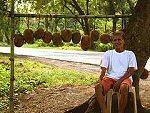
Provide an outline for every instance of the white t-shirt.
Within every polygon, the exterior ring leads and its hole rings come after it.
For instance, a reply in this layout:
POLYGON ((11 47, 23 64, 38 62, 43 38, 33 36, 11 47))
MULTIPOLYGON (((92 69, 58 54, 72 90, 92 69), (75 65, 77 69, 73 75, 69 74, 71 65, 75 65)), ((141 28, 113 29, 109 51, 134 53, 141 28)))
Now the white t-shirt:
MULTIPOLYGON (((107 69, 107 73, 108 77, 113 79, 116 80, 120 79, 123 75, 124 76, 125 73, 129 67, 134 67, 135 71, 137 68, 137 63, 135 55, 132 51, 124 50, 123 52, 119 53, 114 50, 109 50, 105 52, 102 59, 101 64, 101 65, 99 66, 104 67, 107 69)), ((130 77, 131 79, 132 81, 132 77, 130 77)))

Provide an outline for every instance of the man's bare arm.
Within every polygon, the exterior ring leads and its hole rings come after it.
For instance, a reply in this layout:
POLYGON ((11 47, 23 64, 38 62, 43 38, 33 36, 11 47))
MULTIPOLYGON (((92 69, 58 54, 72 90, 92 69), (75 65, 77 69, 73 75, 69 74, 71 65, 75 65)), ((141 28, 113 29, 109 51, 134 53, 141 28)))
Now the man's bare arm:
POLYGON ((101 67, 101 73, 99 79, 101 81, 103 77, 104 77, 106 72, 106 68, 105 67, 101 67))
POLYGON ((118 91, 121 83, 126 79, 130 77, 131 75, 132 77, 132 73, 133 74, 135 70, 134 67, 130 67, 126 70, 128 71, 124 74, 125 75, 118 80, 117 81, 114 85, 114 88, 112 88, 116 91, 118 91))
POLYGON ((121 82, 133 75, 134 71, 135 71, 134 67, 129 67, 123 77, 122 77, 118 80, 121 81, 121 82))

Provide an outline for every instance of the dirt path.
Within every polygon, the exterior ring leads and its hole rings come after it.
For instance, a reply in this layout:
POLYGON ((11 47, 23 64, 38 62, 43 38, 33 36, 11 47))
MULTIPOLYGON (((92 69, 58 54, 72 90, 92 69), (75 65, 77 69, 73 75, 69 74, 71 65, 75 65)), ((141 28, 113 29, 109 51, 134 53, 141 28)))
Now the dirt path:
MULTIPOLYGON (((26 94, 20 94, 18 100, 19 102, 16 107, 16 113, 62 113, 67 109, 74 107, 82 103, 91 97, 94 93, 94 85, 90 86, 66 86, 49 88, 45 88, 41 86, 37 87, 36 90, 30 93, 26 94)), ((28 57, 31 59, 33 59, 41 62, 44 63, 52 64, 58 67, 68 69, 72 69, 80 71, 87 71, 92 73, 96 73, 98 76, 100 71, 99 66, 90 65, 86 64, 70 62, 65 61, 53 60, 42 58, 32 57, 28 57)), ((140 93, 142 100, 143 105, 147 107, 150 107, 150 75, 149 78, 145 80, 141 80, 140 83, 140 93)))

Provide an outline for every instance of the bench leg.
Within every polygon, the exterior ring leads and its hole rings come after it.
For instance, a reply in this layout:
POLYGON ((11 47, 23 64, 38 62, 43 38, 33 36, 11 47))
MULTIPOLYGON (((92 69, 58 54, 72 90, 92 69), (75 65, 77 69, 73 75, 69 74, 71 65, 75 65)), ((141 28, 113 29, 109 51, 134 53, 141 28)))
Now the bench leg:
POLYGON ((107 107, 108 113, 111 113, 112 101, 113 91, 111 89, 107 94, 107 107))
POLYGON ((134 113, 137 113, 137 106, 136 99, 136 95, 135 88, 134 88, 132 93, 133 93, 134 105, 134 113))

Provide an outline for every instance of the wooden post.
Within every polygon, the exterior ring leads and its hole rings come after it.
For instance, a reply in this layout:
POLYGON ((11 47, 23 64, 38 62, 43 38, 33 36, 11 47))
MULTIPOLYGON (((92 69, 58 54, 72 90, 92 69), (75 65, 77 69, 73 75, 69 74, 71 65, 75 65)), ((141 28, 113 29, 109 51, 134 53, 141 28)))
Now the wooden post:
MULTIPOLYGON (((59 14, 52 14, 48 15, 40 15, 41 18, 76 18, 74 19, 79 18, 129 18, 131 15, 126 14, 122 15, 73 15, 69 14, 71 15, 67 14, 69 15, 59 14)), ((39 16, 39 14, 16 14, 15 12, 14 17, 23 17, 38 18, 39 16)), ((8 17, 11 17, 11 14, 9 14, 8 17)))
POLYGON ((10 51, 11 55, 10 53, 10 58, 9 58, 11 62, 11 67, 10 71, 11 69, 10 78, 10 82, 9 97, 9 113, 14 113, 14 79, 15 81, 14 76, 14 44, 13 37, 15 32, 14 29, 14 0, 11 0, 11 40, 10 41, 11 47, 10 51))

